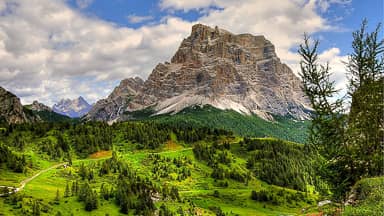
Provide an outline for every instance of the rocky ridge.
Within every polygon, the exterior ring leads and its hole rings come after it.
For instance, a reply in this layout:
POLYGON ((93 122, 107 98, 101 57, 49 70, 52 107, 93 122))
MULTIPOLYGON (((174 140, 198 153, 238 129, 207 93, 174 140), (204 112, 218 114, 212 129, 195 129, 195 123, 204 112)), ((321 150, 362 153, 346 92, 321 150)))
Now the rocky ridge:
POLYGON ((85 118, 92 120, 113 121, 126 119, 130 112, 150 107, 154 110, 154 114, 176 113, 191 105, 204 105, 208 104, 220 109, 231 109, 247 115, 256 114, 265 119, 273 119, 272 115, 288 116, 298 119, 309 119, 309 102, 300 88, 301 82, 287 65, 282 63, 276 54, 274 45, 263 36, 254 36, 250 34, 242 34, 236 35, 217 27, 213 28, 200 24, 192 26, 191 35, 183 41, 170 62, 161 63, 156 66, 146 81, 136 77, 123 80, 106 99, 98 101, 85 118))
POLYGON ((63 99, 61 100, 57 103, 53 105, 52 110, 57 113, 63 115, 68 116, 72 118, 76 118, 81 117, 89 112, 89 110, 93 107, 81 96, 76 99, 70 100, 72 99, 63 99))
POLYGON ((42 111, 53 112, 53 110, 49 107, 44 104, 37 101, 33 101, 33 103, 31 105, 30 109, 34 111, 40 112, 42 111))
POLYGON ((17 96, 12 93, 1 87, 0 88, 0 122, 4 122, 8 124, 17 124, 24 123, 41 121, 40 116, 36 116, 32 113, 28 112, 28 110, 24 109, 23 105, 21 104, 20 100, 17 96))

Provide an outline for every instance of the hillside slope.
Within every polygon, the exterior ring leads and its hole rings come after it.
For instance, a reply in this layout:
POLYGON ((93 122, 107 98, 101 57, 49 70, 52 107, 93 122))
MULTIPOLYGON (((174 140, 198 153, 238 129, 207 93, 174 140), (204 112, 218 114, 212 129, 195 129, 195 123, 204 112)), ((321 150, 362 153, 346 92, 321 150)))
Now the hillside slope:
POLYGON ((206 104, 205 106, 194 106, 186 108, 175 114, 152 115, 154 111, 149 108, 144 110, 131 112, 127 115, 132 118, 123 120, 130 120, 134 119, 146 121, 153 121, 170 125, 176 125, 188 128, 195 127, 206 127, 222 129, 234 132, 237 135, 249 137, 273 137, 296 142, 303 143, 306 141, 308 131, 309 121, 302 121, 287 117, 274 116, 275 121, 267 121, 255 115, 243 115, 232 110, 221 110, 206 104))

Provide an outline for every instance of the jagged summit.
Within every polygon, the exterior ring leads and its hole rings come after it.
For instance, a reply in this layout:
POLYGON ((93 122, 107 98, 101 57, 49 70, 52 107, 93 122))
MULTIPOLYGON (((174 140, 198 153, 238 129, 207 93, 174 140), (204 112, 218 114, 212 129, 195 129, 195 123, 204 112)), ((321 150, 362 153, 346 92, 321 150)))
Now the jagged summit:
POLYGON ((194 105, 204 105, 208 104, 220 109, 231 109, 244 114, 256 114, 265 119, 271 119, 273 115, 290 116, 297 119, 305 119, 309 118, 308 110, 309 104, 300 87, 301 83, 288 66, 282 63, 276 54, 274 45, 263 36, 254 36, 250 34, 233 34, 217 27, 213 28, 201 24, 197 24, 192 27, 191 35, 184 39, 170 62, 161 63, 156 66, 146 81, 136 78, 124 79, 109 97, 98 102, 85 118, 93 120, 100 120, 109 121, 123 119, 124 113, 151 107, 155 110, 155 114, 176 113, 187 107, 194 105))
POLYGON ((58 103, 53 105, 52 110, 57 113, 74 118, 81 117, 86 114, 90 110, 92 106, 82 97, 81 96, 76 99, 70 100, 72 99, 61 99, 58 103))

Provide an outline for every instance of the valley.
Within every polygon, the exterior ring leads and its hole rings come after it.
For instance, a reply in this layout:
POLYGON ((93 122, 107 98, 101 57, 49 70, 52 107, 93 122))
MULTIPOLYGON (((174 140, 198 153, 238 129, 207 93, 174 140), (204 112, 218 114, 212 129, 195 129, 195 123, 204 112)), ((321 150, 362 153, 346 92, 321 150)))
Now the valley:
MULTIPOLYGON (((292 53, 291 46, 285 45, 286 53, 277 52, 274 44, 263 35, 235 32, 199 23, 188 24, 191 30, 188 35, 179 33, 176 38, 186 35, 170 59, 151 67, 152 71, 143 81, 142 71, 135 72, 154 59, 159 60, 155 55, 135 58, 134 67, 124 68, 126 59, 114 63, 115 58, 133 47, 141 52, 154 44, 146 42, 146 34, 124 40, 124 51, 119 51, 121 43, 113 43, 108 46, 117 55, 110 57, 107 52, 98 53, 99 47, 88 53, 75 54, 55 53, 39 70, 39 76, 49 76, 55 72, 44 70, 47 63, 56 65, 59 74, 52 76, 56 81, 45 80, 37 90, 21 87, 29 82, 10 86, 19 96, 0 85, 0 216, 17 215, 77 215, 206 216, 303 215, 307 216, 340 215, 354 216, 383 214, 384 198, 382 190, 384 186, 384 87, 384 40, 380 39, 381 23, 377 24, 376 29, 369 33, 365 18, 359 29, 352 33, 352 53, 341 57, 338 49, 323 50, 318 39, 312 39, 312 34, 304 34, 302 43, 298 46, 297 53, 292 53), (343 62, 346 71, 345 88, 340 91, 336 82, 340 75, 331 71, 332 66, 320 59, 332 55, 348 61, 343 62), (71 99, 57 99, 71 97, 80 93, 68 84, 76 86, 92 100, 91 105, 81 96, 71 99), (294 61, 301 70, 294 72, 276 53, 281 53, 285 60, 294 61), (67 71, 61 70, 69 56, 78 57, 69 64, 77 66, 67 71), (81 67, 94 53, 97 59, 92 66, 81 67), (33 91, 52 107, 31 99, 33 91), (71 75, 82 72, 81 77, 71 75), (48 91, 57 88, 58 93, 48 91)), ((98 20, 103 27, 96 32, 117 37, 113 41, 123 38, 137 30, 148 31, 145 27, 129 30, 111 23, 98 20), (121 28, 120 34, 106 33, 115 28, 121 28)), ((51 32, 48 38, 56 43, 47 47, 59 52, 74 46, 83 46, 76 42, 62 41, 51 32)), ((23 72, 1 68, 1 77, 6 70, 8 79, 23 72)), ((9 8, 2 15, 6 16, 20 5, 4 5, 0 7, 9 8)), ((303 4, 313 9, 317 3, 311 2, 303 4)), ((89 32, 85 31, 79 34, 87 38, 89 32)), ((217 9, 209 7, 208 14, 217 9)), ((129 57, 140 54, 134 51, 129 57)))
MULTIPOLYGON (((302 209, 307 208, 306 212, 317 211, 316 204, 319 197, 308 180, 300 187, 287 183, 282 183, 285 187, 272 185, 260 180, 257 173, 248 168, 248 160, 255 151, 251 149, 249 141, 244 142, 242 137, 234 136, 222 131, 217 135, 210 132, 206 134, 202 133, 203 139, 177 136, 180 132, 177 128, 168 132, 169 137, 158 147, 147 149, 123 137, 128 136, 122 126, 115 131, 113 138, 113 150, 103 150, 97 151, 83 158, 78 156, 73 149, 68 149, 73 155, 71 159, 72 165, 64 167, 68 159, 64 157, 48 160, 43 158, 49 155, 42 150, 41 141, 48 137, 30 137, 33 144, 25 148, 24 152, 35 152, 26 159, 27 176, 33 176, 20 191, 7 198, 3 198, 1 209, 7 210, 3 214, 33 214, 33 203, 37 202, 42 210, 41 214, 53 215, 59 212, 64 215, 89 215, 77 195, 72 194, 72 185, 76 182, 80 185, 89 184, 91 188, 97 192, 98 208, 91 211, 93 215, 116 215, 121 214, 121 205, 116 204, 116 197, 121 171, 110 169, 105 170, 105 164, 115 161, 119 161, 128 167, 128 173, 145 180, 146 184, 154 186, 150 195, 157 212, 161 209, 178 214, 183 211, 185 215, 195 214, 202 215, 216 215, 221 212, 231 215, 250 215, 303 214, 302 209), (263 191, 267 193, 265 200, 253 200, 251 195, 253 191, 257 193, 263 191), (110 189, 111 196, 107 199, 103 199, 101 189, 102 184, 110 189), (210 148, 212 153, 208 158, 198 152, 200 148, 210 148), (88 173, 92 173, 92 178, 86 173, 84 177, 81 169, 86 169, 88 173), (172 194, 172 188, 176 188, 177 195, 172 194), (69 184, 70 195, 65 195, 69 184), (59 200, 55 201, 57 194, 59 190, 59 200), (42 172, 38 171, 44 167, 48 167, 42 172)), ((26 175, 22 174, 15 178, 9 178, 13 173, 2 166, 0 174, 0 184, 9 186, 20 187, 19 181, 26 175)), ((276 143, 275 146, 296 145, 273 139, 257 139, 257 143, 276 143)), ((141 127, 135 125, 144 123, 132 123, 127 127, 138 131, 141 127)), ((129 208, 129 214, 140 214, 138 210, 129 208)), ((64 138, 67 142, 71 140, 64 132, 64 138)), ((286 166, 292 167, 295 165, 287 163, 286 166)), ((50 134, 54 128, 45 133, 50 134)), ((154 133, 164 133, 160 130, 154 133)))

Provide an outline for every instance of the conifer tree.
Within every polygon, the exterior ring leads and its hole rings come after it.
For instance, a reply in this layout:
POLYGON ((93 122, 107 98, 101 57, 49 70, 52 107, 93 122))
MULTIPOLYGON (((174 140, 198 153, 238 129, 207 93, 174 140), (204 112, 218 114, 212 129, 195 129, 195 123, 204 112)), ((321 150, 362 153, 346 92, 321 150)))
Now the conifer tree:
POLYGON ((64 194, 64 197, 69 197, 71 194, 70 188, 68 183, 67 181, 66 186, 64 194))

